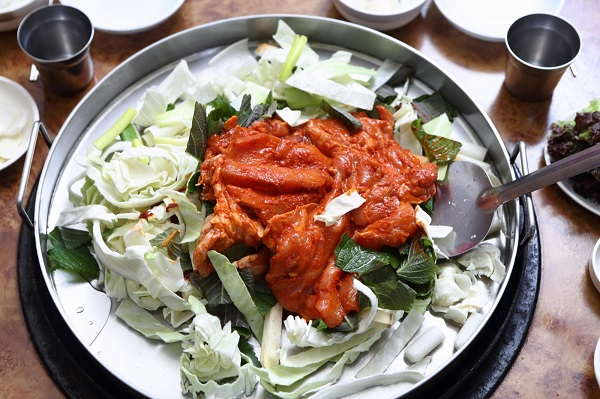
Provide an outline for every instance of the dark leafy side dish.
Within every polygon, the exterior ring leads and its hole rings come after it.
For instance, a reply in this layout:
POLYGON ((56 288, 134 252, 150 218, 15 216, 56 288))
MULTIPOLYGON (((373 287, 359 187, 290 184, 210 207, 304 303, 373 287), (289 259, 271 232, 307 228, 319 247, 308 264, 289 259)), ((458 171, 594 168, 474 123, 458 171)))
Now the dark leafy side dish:
MULTIPOLYGON (((550 128, 550 134, 548 141, 547 149, 551 162, 557 161, 600 143, 600 121, 599 100, 593 100, 587 108, 578 112, 572 120, 560 121, 552 124, 550 128)), ((600 199, 600 168, 596 168, 572 178, 575 192, 588 199, 598 202, 600 199)))

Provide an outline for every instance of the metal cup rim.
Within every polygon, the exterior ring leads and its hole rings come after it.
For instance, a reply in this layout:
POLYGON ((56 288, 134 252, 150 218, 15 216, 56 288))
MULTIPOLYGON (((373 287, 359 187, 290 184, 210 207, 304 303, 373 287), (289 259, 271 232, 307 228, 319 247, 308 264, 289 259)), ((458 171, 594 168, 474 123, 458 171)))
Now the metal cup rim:
POLYGON ((566 69, 568 67, 574 62, 579 55, 583 44, 580 33, 570 21, 563 17, 556 14, 542 13, 532 13, 520 17, 511 24, 505 36, 505 45, 511 56, 522 64, 532 69, 543 71, 550 71, 566 69), (563 64, 549 67, 533 64, 524 60, 514 53, 509 43, 509 35, 511 34, 511 30, 515 25, 518 22, 526 18, 532 17, 533 16, 541 16, 555 18, 563 22, 572 29, 577 37, 579 45, 575 54, 571 59, 571 60, 563 64))
POLYGON ((74 7, 62 4, 51 4, 37 8, 26 15, 20 23, 17 32, 17 39, 19 46, 25 54, 27 54, 35 63, 44 64, 55 64, 64 63, 79 58, 88 51, 94 38, 95 30, 94 26, 90 18, 82 11, 74 7), (51 8, 57 8, 68 9, 80 16, 90 28, 90 34, 88 39, 81 49, 68 57, 52 59, 50 60, 37 57, 29 52, 22 41, 22 35, 25 24, 37 14, 51 8))

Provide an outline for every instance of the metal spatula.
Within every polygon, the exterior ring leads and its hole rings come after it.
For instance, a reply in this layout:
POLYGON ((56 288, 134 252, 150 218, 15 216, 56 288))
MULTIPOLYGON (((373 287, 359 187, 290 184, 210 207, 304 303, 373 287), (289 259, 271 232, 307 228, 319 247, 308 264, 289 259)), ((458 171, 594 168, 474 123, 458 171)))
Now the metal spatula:
POLYGON ((444 248, 444 252, 450 256, 459 255, 478 245, 487 235, 491 226, 495 209, 501 204, 542 188, 585 172, 600 166, 600 144, 589 148, 539 169, 521 178, 497 187, 492 187, 489 177, 483 168, 475 163, 460 161, 453 162, 448 169, 448 174, 444 182, 439 182, 434 200, 434 210, 431 225, 441 225, 454 227, 454 242, 444 248))

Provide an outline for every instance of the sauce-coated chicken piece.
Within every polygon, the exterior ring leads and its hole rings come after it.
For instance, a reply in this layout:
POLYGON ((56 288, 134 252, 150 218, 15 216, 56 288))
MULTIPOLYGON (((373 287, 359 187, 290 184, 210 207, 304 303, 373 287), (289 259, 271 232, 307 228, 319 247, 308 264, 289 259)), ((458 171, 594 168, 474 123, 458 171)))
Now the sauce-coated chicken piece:
POLYGON ((203 199, 215 202, 214 214, 207 219, 194 255, 194 267, 205 276, 213 271, 206 254, 211 249, 222 251, 234 245, 243 243, 260 250, 263 265, 265 247, 270 255, 268 268, 260 267, 266 273, 265 280, 283 307, 308 319, 322 319, 330 328, 339 325, 347 313, 359 310, 357 293, 353 285, 353 276, 336 267, 334 251, 345 232, 362 246, 377 250, 390 246, 398 247, 418 231, 413 206, 427 200, 434 195, 438 168, 397 145, 393 138, 393 116, 383 106, 379 110, 381 119, 372 119, 363 114, 356 114, 364 126, 353 135, 338 119, 312 120, 297 128, 291 128, 278 119, 268 119, 244 128, 237 126, 234 117, 226 123, 226 132, 210 137, 199 183, 203 185, 203 199), (314 216, 322 212, 329 201, 351 189, 356 189, 366 200, 365 204, 344 216, 331 226, 314 220, 314 216))
POLYGON ((274 215, 287 212, 307 203, 318 203, 331 188, 332 178, 328 172, 331 160, 319 152, 314 146, 296 141, 289 135, 284 139, 269 133, 290 132, 281 127, 281 121, 270 120, 254 124, 252 129, 243 128, 229 121, 227 125, 232 127, 220 135, 213 135, 208 139, 206 157, 202 164, 200 182, 203 186, 202 198, 215 203, 214 212, 206 221, 193 257, 195 269, 205 277, 213 271, 206 253, 212 249, 220 252, 235 245, 243 243, 255 248, 259 247, 266 223, 274 215))

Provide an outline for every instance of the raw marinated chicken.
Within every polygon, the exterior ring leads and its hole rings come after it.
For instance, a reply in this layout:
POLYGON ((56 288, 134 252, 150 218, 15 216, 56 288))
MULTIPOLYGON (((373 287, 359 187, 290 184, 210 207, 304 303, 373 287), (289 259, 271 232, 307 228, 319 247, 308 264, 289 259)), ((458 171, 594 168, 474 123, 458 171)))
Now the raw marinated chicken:
POLYGON ((267 284, 284 309, 310 320, 321 319, 330 327, 338 326, 348 313, 359 310, 357 293, 353 285, 354 276, 339 269, 335 264, 335 250, 344 232, 362 246, 376 250, 389 246, 398 247, 418 232, 413 205, 426 201, 434 195, 438 168, 400 147, 393 139, 393 117, 385 108, 379 107, 380 119, 372 119, 363 114, 356 114, 363 127, 353 135, 338 119, 313 120, 295 129, 279 120, 269 119, 254 123, 249 129, 237 126, 235 117, 226 123, 226 131, 209 139, 199 182, 203 187, 203 199, 215 202, 214 212, 207 220, 194 254, 194 268, 203 275, 208 276, 213 270, 206 253, 210 250, 223 251, 237 244, 245 244, 256 249, 261 255, 241 264, 249 264, 259 275, 263 273, 267 284), (328 201, 354 188, 366 201, 362 206, 347 214, 329 227, 313 217, 323 212, 328 201))

